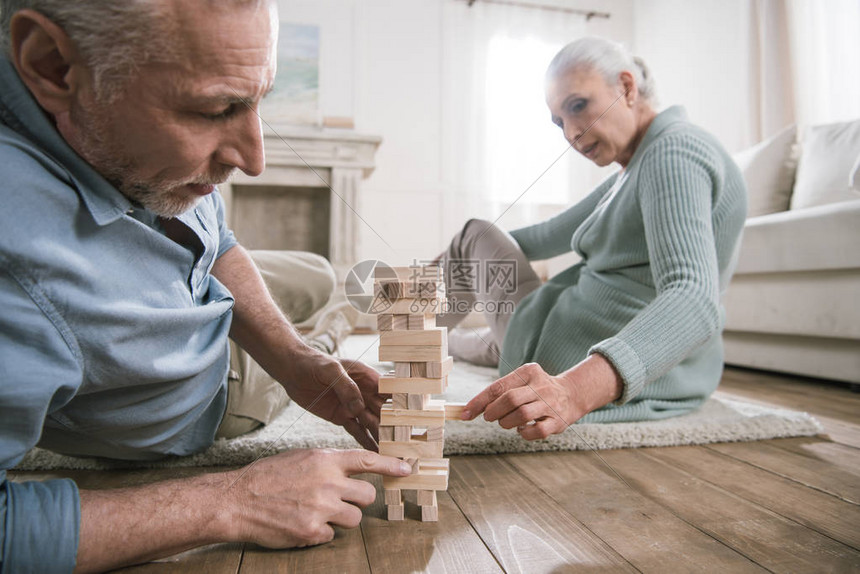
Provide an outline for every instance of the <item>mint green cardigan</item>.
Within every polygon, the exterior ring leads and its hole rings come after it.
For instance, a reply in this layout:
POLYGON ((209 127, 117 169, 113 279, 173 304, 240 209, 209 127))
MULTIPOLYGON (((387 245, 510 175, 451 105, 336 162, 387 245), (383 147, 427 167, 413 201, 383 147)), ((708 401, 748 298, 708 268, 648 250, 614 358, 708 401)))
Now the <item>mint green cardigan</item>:
POLYGON ((614 195, 609 193, 621 172, 612 175, 577 205, 544 222, 511 232, 529 260, 545 259, 575 250, 583 260, 557 275, 521 301, 511 319, 502 345, 501 376, 527 362, 538 362, 549 374, 558 374, 597 352, 613 363, 625 383, 621 399, 581 418, 582 422, 612 422, 657 419, 686 413, 700 406, 717 387, 723 370, 722 330, 726 319, 720 297, 731 279, 746 213, 746 189, 739 169, 715 137, 688 122, 683 107, 671 107, 656 116, 627 167, 624 182, 614 195))

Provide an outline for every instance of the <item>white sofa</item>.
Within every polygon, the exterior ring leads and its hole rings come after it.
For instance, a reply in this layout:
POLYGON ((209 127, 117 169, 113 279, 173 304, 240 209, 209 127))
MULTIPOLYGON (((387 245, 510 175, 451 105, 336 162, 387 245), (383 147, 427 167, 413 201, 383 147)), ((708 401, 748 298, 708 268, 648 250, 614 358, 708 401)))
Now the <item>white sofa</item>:
POLYGON ((860 191, 860 121, 807 128, 798 143, 793 125, 760 145, 735 156, 748 184, 750 212, 744 231, 736 272, 724 298, 727 316, 724 334, 726 364, 797 374, 860 384, 860 191))

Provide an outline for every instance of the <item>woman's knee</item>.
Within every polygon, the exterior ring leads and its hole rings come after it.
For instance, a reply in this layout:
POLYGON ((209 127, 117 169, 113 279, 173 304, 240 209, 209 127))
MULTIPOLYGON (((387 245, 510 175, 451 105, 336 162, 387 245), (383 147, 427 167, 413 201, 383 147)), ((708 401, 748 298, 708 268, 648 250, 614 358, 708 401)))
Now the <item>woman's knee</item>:
POLYGON ((487 230, 495 227, 494 223, 487 220, 476 218, 472 218, 466 222, 463 228, 463 234, 485 233, 487 230))

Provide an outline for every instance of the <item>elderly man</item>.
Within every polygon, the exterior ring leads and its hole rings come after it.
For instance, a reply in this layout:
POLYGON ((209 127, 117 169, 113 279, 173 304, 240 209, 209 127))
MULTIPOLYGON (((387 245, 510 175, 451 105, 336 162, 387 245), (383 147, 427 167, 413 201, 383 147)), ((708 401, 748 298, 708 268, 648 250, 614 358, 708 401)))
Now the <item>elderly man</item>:
MULTIPOLYGON (((300 451, 267 458, 241 470, 112 491, 79 491, 71 480, 11 483, 5 475, 35 443, 66 454, 142 460, 201 451, 217 436, 230 436, 266 421, 246 414, 244 400, 242 374, 228 382, 228 336, 279 382, 293 400, 346 429, 367 447, 376 429, 381 398, 375 392, 376 373, 366 365, 342 363, 306 345, 274 303, 251 259, 224 225, 222 201, 215 187, 237 168, 253 176, 265 167, 257 106, 274 81, 277 20, 273 1, 260 0, 131 0, 127 1, 1 0, 3 56, 0 60, 0 306, 0 546, 3 572, 98 571, 220 541, 249 541, 272 547, 302 546, 331 540, 334 524, 354 528, 376 493, 369 483, 348 478, 355 473, 409 474, 399 460, 364 451, 300 451)), ((277 397, 262 409, 277 410, 277 397)))

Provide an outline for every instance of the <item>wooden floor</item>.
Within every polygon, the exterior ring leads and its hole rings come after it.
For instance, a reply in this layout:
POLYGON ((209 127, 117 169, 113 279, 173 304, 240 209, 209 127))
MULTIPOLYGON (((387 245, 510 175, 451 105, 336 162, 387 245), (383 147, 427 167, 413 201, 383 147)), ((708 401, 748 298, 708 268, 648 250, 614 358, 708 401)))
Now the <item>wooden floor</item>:
MULTIPOLYGON (((340 530, 332 543, 304 550, 272 551, 241 544, 211 546, 153 563, 126 569, 122 572, 204 572, 208 573, 317 572, 395 573, 412 572, 602 572, 606 571, 677 572, 860 572, 860 395, 835 384, 728 368, 719 392, 812 413, 825 425, 826 436, 692 447, 650 448, 592 452, 577 452, 453 457, 449 491, 439 496, 440 522, 420 523, 414 506, 407 506, 406 522, 386 522, 381 498, 366 510, 361 529, 340 530)), ((203 471, 181 469, 133 472, 68 472, 84 489, 141 483, 203 471)), ((47 477, 44 473, 17 473, 16 480, 47 477)))

